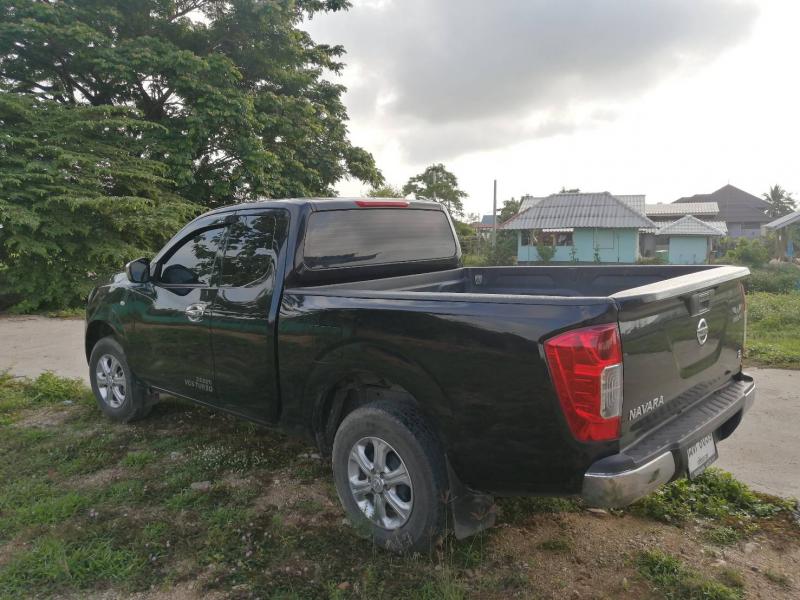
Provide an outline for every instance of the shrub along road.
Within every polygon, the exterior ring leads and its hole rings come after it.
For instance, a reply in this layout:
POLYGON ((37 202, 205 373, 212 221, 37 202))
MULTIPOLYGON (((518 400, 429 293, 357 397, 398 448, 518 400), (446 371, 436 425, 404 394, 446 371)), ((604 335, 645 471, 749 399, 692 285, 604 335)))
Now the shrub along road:
MULTIPOLYGON (((800 404, 796 401, 800 384, 800 371, 769 369, 751 367, 747 370, 755 375, 758 385, 756 405, 732 438, 721 444, 719 466, 733 473, 737 478, 758 490, 786 497, 800 498, 800 438, 795 434, 800 428, 800 404)), ((0 318, 0 372, 8 368, 15 375, 34 377, 45 370, 51 370, 62 376, 80 378, 88 383, 88 373, 83 347, 83 321, 79 319, 52 319, 36 316, 0 318)))

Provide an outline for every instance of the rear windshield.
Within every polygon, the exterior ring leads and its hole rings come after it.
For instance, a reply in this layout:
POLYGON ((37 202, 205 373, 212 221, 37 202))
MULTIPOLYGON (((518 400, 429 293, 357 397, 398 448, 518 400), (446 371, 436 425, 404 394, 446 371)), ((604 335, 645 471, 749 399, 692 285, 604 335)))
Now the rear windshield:
POLYGON ((311 215, 307 230, 304 252, 304 261, 307 267, 314 270, 452 258, 457 253, 454 238, 447 216, 442 211, 407 209, 388 209, 383 208, 315 212, 311 215))

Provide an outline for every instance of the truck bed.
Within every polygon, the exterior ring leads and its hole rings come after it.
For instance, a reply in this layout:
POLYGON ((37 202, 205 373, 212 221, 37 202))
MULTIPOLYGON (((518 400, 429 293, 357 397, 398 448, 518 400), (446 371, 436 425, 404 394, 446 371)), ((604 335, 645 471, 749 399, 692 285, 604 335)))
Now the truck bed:
POLYGON ((333 295, 352 294, 363 296, 362 292, 411 292, 441 294, 477 294, 523 296, 582 297, 587 298, 616 297, 621 301, 629 301, 640 294, 647 294, 650 301, 656 293, 661 296, 690 288, 702 282, 716 285, 721 281, 739 278, 746 268, 709 265, 571 265, 565 266, 467 267, 435 272, 333 284, 301 287, 304 293, 333 295))

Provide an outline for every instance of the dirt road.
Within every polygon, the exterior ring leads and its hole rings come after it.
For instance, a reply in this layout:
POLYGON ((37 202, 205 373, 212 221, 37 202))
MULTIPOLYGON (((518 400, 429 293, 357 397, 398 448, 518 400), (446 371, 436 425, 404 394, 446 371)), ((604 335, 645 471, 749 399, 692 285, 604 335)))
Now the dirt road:
MULTIPOLYGON (((734 435, 720 445, 719 466, 733 473, 740 479, 756 489, 773 494, 800 498, 800 371, 752 368, 747 370, 754 375, 758 384, 756 404, 734 435)), ((2 317, 0 321, 0 371, 8 369, 16 375, 34 376, 45 370, 51 370, 63 376, 78 377, 88 382, 88 371, 83 346, 83 320, 51 319, 40 317, 2 317)))

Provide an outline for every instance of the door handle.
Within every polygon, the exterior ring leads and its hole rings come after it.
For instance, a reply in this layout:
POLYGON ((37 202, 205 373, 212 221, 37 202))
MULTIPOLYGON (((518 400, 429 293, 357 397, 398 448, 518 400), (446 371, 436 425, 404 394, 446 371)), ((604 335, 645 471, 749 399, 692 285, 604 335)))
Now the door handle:
POLYGON ((204 315, 205 309, 208 303, 200 302, 189 305, 185 310, 185 313, 189 321, 196 322, 201 321, 204 315))

